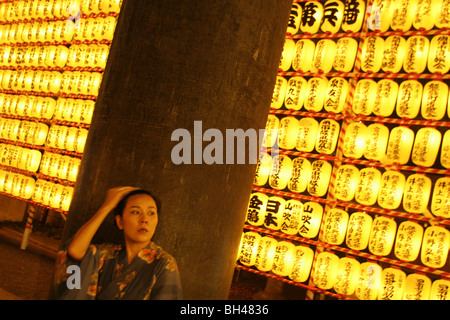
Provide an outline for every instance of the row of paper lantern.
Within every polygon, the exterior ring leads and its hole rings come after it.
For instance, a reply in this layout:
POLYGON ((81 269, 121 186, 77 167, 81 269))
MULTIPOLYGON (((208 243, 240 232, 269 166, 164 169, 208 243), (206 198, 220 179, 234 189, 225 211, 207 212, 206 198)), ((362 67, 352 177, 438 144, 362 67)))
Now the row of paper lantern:
POLYGON ((43 43, 48 42, 55 43, 60 42, 83 41, 87 40, 91 41, 95 40, 100 41, 112 41, 114 34, 117 21, 115 17, 110 16, 103 18, 103 17, 80 19, 77 24, 71 20, 63 21, 52 21, 38 20, 33 22, 5 24, 0 26, 0 44, 33 43, 43 43))
POLYGON ((119 13, 121 8, 122 0, 52 0, 48 1, 30 0, 20 0, 18 1, 4 2, 0 4, 0 22, 13 22, 32 19, 47 19, 68 17, 69 15, 76 14, 78 10, 87 15, 101 13, 119 13))
POLYGON ((278 241, 270 236, 263 236, 250 230, 242 235, 238 256, 240 263, 248 267, 255 267, 262 272, 271 272, 282 277, 286 277, 295 282, 305 282, 310 278, 316 287, 327 290, 334 289, 338 294, 349 295, 355 295, 358 299, 365 300, 446 300, 450 300, 450 280, 439 279, 432 282, 427 276, 415 273, 407 275, 404 271, 394 267, 384 268, 373 262, 365 262, 361 263, 353 257, 340 257, 330 252, 324 252, 316 253, 316 257, 314 262, 315 253, 310 247, 294 244, 288 241, 278 241))
POLYGON ((92 119, 93 113, 95 106, 95 101, 89 100, 66 98, 61 98, 55 99, 51 97, 46 97, 27 95, 0 94, 0 114, 24 117, 29 117, 43 119, 50 119, 90 124, 92 119))
POLYGON ((324 3, 317 1, 309 1, 303 4, 303 6, 299 3, 294 3, 291 10, 287 33, 291 34, 304 33, 314 34, 319 32, 335 34, 341 31, 346 32, 356 32, 360 31, 367 12, 367 26, 369 30, 374 30, 384 32, 390 29, 394 31, 405 31, 409 30, 413 27, 417 30, 429 30, 433 28, 445 28, 450 27, 449 7, 449 3, 443 0, 427 1, 383 1, 381 0, 373 1, 369 7, 365 8, 365 1, 359 0, 355 1, 343 0, 345 1, 333 0, 329 0, 324 3))

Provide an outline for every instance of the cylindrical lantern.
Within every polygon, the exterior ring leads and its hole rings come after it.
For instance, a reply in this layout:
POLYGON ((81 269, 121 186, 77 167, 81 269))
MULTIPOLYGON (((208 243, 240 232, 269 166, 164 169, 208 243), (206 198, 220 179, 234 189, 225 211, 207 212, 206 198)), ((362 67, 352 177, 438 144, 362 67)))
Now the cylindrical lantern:
POLYGON ((304 107, 306 110, 311 111, 318 112, 322 110, 325 98, 328 82, 327 78, 313 77, 308 80, 305 94, 304 107))
POLYGON ((447 84, 442 81, 435 80, 427 82, 423 90, 421 109, 421 114, 423 118, 433 120, 441 120, 445 115, 447 106, 448 96, 449 89, 447 84))
POLYGON ((412 25, 413 20, 415 11, 417 7, 417 1, 405 0, 400 0, 402 1, 397 1, 392 14, 391 26, 392 30, 399 31, 406 31, 410 29, 412 25))
POLYGON ((339 245, 343 243, 345 238, 349 216, 347 212, 341 209, 334 208, 329 210, 326 214, 323 229, 323 241, 330 244, 339 245))
POLYGON ((82 123, 90 124, 92 118, 95 105, 95 102, 91 100, 81 100, 79 104, 80 110, 80 116, 79 121, 82 123))
POLYGON ((322 160, 316 160, 312 163, 311 170, 311 175, 308 183, 307 190, 310 195, 320 197, 324 196, 327 192, 332 170, 331 164, 326 161, 322 160))
POLYGON ((369 240, 371 228, 373 221, 371 216, 363 212, 356 212, 350 215, 347 230, 346 240, 346 244, 350 249, 357 250, 364 250, 367 248, 369 240))
POLYGON ((344 258, 340 258, 336 277, 336 281, 334 285, 334 289, 337 293, 345 295, 352 295, 354 292, 359 278, 360 272, 360 263, 356 259, 347 257, 342 257, 344 258))
POLYGON ((433 281, 433 282, 431 287, 429 299, 432 300, 450 300, 450 281, 445 279, 440 279, 433 281))
POLYGON ((24 152, 19 160, 17 168, 18 167, 19 169, 26 170, 31 172, 35 172, 38 170, 42 156, 41 152, 37 150, 27 149, 23 149, 24 152))
POLYGON ((294 35, 298 33, 301 21, 302 9, 301 5, 297 3, 293 3, 292 8, 291 6, 291 11, 289 19, 288 27, 286 33, 289 34, 294 35))
POLYGON ((406 180, 403 198, 403 206, 404 210, 410 213, 424 213, 427 209, 428 204, 431 192, 432 183, 430 178, 422 174, 412 174, 406 180))
POLYGON ((402 202, 406 178, 401 172, 391 170, 387 170, 382 174, 380 182, 380 186, 377 201, 379 206, 385 209, 394 210, 398 208, 402 202))
POLYGON ((372 160, 380 161, 384 159, 389 137, 389 129, 382 124, 376 123, 371 123, 367 128, 366 147, 363 154, 365 158, 372 160))
POLYGON ((334 194, 337 199, 347 202, 353 200, 358 182, 359 178, 359 169, 352 165, 343 165, 338 168, 336 175, 334 194))
POLYGON ((323 5, 319 2, 315 1, 309 1, 305 3, 303 8, 301 21, 300 28, 301 32, 305 33, 314 34, 318 32, 321 24, 324 13, 323 5))
POLYGON ((283 77, 279 76, 277 76, 272 97, 272 99, 270 107, 274 109, 278 109, 282 107, 284 100, 287 88, 287 84, 288 84, 287 80, 283 77))
POLYGON ((333 40, 329 39, 320 39, 316 44, 314 57, 313 62, 311 68, 311 72, 327 73, 331 71, 336 53, 336 44, 333 40))
POLYGON ((383 216, 379 216, 373 220, 370 236, 368 248, 371 253, 378 256, 386 256, 391 252, 393 244, 395 239, 397 224, 394 219, 388 218, 383 216))
POLYGON ((413 273, 415 274, 409 274, 406 278, 405 287, 403 296, 403 300, 428 300, 429 298, 432 283, 430 279, 425 275, 413 273))
POLYGON ((369 72, 376 73, 380 70, 382 62, 383 57, 384 45, 384 38, 378 37, 370 36, 372 37, 367 37, 364 41, 362 48, 361 61, 361 70, 364 72, 369 72))
POLYGON ((302 77, 295 76, 290 78, 287 84, 287 89, 286 91, 284 104, 287 109, 292 110, 300 110, 303 105, 305 96, 307 84, 307 80, 302 77))
POLYGON ((274 230, 279 230, 281 227, 286 200, 277 196, 273 196, 268 198, 265 212, 263 220, 263 224, 266 228, 274 230))
POLYGON ((77 133, 75 138, 74 147, 74 151, 78 153, 83 153, 84 151, 85 146, 87 138, 88 132, 88 130, 83 128, 81 128, 77 130, 77 133))
POLYGON ((344 15, 344 2, 337 0, 327 0, 324 5, 324 11, 323 20, 320 28, 321 28, 322 32, 327 33, 333 34, 337 33, 340 29, 341 25, 344 15))
POLYGON ((292 267, 291 272, 288 277, 293 281, 298 282, 305 282, 309 277, 313 261, 314 256, 314 252, 311 248, 303 246, 296 246, 293 253, 292 258, 292 267))
POLYGON ((450 66, 450 36, 446 35, 438 35, 433 37, 430 43, 430 50, 429 50, 427 66, 429 72, 433 73, 444 74, 448 73, 450 66))
POLYGON ((423 227, 419 224, 415 222, 409 221, 404 221, 399 225, 396 238, 394 250, 395 256, 399 259, 405 261, 412 261, 416 260, 419 254, 423 236, 424 231, 423 227))
POLYGON ((60 209, 67 212, 69 210, 73 195, 74 189, 73 187, 64 187, 61 193, 61 200, 59 208, 60 209))
POLYGON ((445 28, 449 28, 450 26, 450 14, 449 9, 450 5, 448 1, 439 1, 439 10, 438 8, 439 15, 438 13, 437 18, 435 21, 435 26, 440 29, 445 28))
POLYGON ((311 172, 311 164, 309 160, 300 157, 296 157, 292 162, 292 170, 290 178, 287 185, 289 190, 293 192, 301 193, 305 191, 307 187, 308 182, 311 172))
POLYGON ((376 115, 385 117, 389 117, 393 112, 395 108, 398 94, 399 85, 394 81, 390 79, 383 79, 378 81, 374 103, 373 112, 376 115))
POLYGON ((254 180, 254 184, 258 186, 262 186, 266 184, 268 180, 269 177, 272 164, 272 157, 268 153, 262 152, 261 152, 259 156, 258 162, 256 168, 254 180))
POLYGON ((441 151, 440 162, 443 167, 447 169, 450 168, 450 130, 447 130, 444 135, 442 141, 441 151))
POLYGON ((238 259, 243 265, 248 266, 252 266, 256 263, 257 252, 259 244, 261 237, 262 236, 255 232, 247 232, 243 233, 240 244, 238 259))
POLYGON ((355 294, 358 299, 363 300, 376 300, 381 287, 381 282, 382 268, 378 264, 371 262, 365 262, 360 264, 360 272, 359 279, 357 285, 355 289, 355 294))
POLYGON ((440 6, 440 0, 429 0, 427 1, 418 1, 415 5, 417 6, 416 9, 412 24, 416 30, 431 30, 434 26, 437 15, 438 17, 440 6))
POLYGON ((67 179, 68 173, 67 175, 68 171, 69 162, 70 162, 72 158, 68 156, 61 156, 59 159, 57 166, 58 170, 57 171, 56 176, 61 179, 67 179))
POLYGON ((395 73, 399 73, 402 68, 405 55, 406 51, 406 41, 402 36, 393 35, 395 36, 390 36, 385 39, 383 57, 382 55, 381 69, 385 72, 395 73))
POLYGON ((313 202, 307 202, 303 204, 303 211, 301 217, 301 224, 299 228, 298 232, 302 237, 309 238, 315 238, 319 232, 322 219, 323 211, 323 207, 319 203, 313 202))
POLYGON ((410 36, 406 41, 406 50, 405 57, 403 63, 403 69, 408 73, 415 73, 419 74, 424 72, 427 65, 430 42, 428 38, 424 36, 410 36))
POLYGON ((32 198, 33 201, 43 204, 45 204, 44 199, 49 197, 48 196, 48 192, 49 194, 50 189, 53 184, 47 181, 42 179, 38 179, 35 184, 35 187, 34 192, 32 198))
POLYGON ((269 185, 275 189, 282 190, 286 188, 291 175, 293 165, 292 164, 292 160, 286 155, 277 155, 273 157, 272 166, 269 178, 269 185))
POLYGON ((276 143, 278 139, 278 137, 279 125, 280 121, 275 115, 269 114, 266 122, 265 133, 263 139, 262 146, 268 148, 273 147, 276 143))
POLYGON ((332 119, 325 119, 320 122, 318 130, 317 138, 316 139, 315 148, 318 153, 331 154, 335 151, 340 131, 340 126, 338 122, 332 119))
POLYGON ((435 162, 438 152, 439 152, 442 135, 437 129, 428 127, 422 127, 417 131, 414 144, 413 146, 411 159, 413 163, 419 166, 427 167, 431 167, 435 162))
POLYGON ((400 300, 402 299, 406 281, 406 273, 396 268, 386 268, 382 270, 381 279, 381 284, 378 296, 378 300, 400 300))
POLYGON ((442 268, 446 264, 449 250, 450 232, 443 227, 439 226, 433 226, 426 228, 423 239, 421 253, 421 262, 425 265, 432 268, 442 268))
POLYGON ((393 163, 406 164, 409 160, 411 153, 412 148, 414 141, 414 131, 408 127, 400 126, 392 129, 389 136, 389 140, 386 155, 386 159, 393 163))
POLYGON ((315 44, 312 40, 308 39, 301 39, 296 42, 296 47, 293 59, 292 64, 293 69, 298 72, 306 72, 310 71, 315 51, 315 44))
POLYGON ((295 245, 290 242, 286 241, 280 241, 277 245, 273 262, 272 271, 273 273, 278 275, 284 277, 288 276, 291 272, 293 267, 293 258, 295 247, 295 245))
POLYGON ((279 65, 279 69, 282 71, 287 71, 290 69, 295 51, 295 46, 296 44, 294 40, 290 39, 286 39, 284 45, 279 65))
POLYGON ((278 242, 273 238, 269 236, 265 236, 260 239, 258 247, 255 261, 255 265, 258 270, 266 272, 270 271, 272 268, 275 252, 278 242))
POLYGON ((299 128, 299 122, 294 116, 288 116, 281 119, 280 124, 278 136, 279 138, 279 147, 285 149, 289 150, 294 148, 296 144, 298 130, 299 128))
POLYGON ((336 279, 339 263, 339 257, 333 253, 329 252, 322 252, 317 255, 314 267, 313 278, 313 282, 316 287, 327 290, 331 289, 334 285, 337 279, 336 279))
POLYGON ((246 222, 250 224, 250 225, 259 226, 263 225, 266 208, 269 197, 265 194, 261 193, 255 193, 251 194, 247 210, 246 218, 246 222))
POLYGON ((344 17, 342 24, 342 30, 345 32, 360 32, 365 16, 365 1, 361 0, 356 0, 349 3, 345 2, 344 17))
POLYGON ((349 157, 358 159, 361 158, 366 148, 367 131, 367 127, 363 123, 357 122, 353 122, 348 125, 346 129, 343 146, 343 153, 345 157, 349 157))
MULTIPOLYGON (((319 122, 313 118, 304 117, 299 120, 299 131, 298 129, 296 148, 298 151, 305 152, 310 152, 314 150, 316 140, 319 127, 319 122)), ((450 143, 450 138, 449 141, 450 143)))
POLYGON ((349 90, 349 86, 348 81, 343 78, 339 77, 334 77, 329 80, 327 88, 325 97, 324 106, 325 110, 329 112, 339 113, 343 111, 345 107, 349 90))
POLYGON ((431 212, 436 216, 444 218, 450 218, 450 177, 440 177, 435 183, 432 197, 431 208, 431 212))
POLYGON ((371 206, 375 204, 378 196, 379 189, 381 177, 381 173, 378 169, 372 168, 364 168, 360 170, 359 181, 355 193, 355 200, 359 203, 363 205, 371 206))
POLYGON ((356 55, 358 51, 358 42, 353 38, 348 37, 344 37, 337 40, 336 45, 336 51, 332 66, 336 71, 341 72, 350 72, 353 68, 355 61, 356 55))
POLYGON ((293 235, 297 234, 299 228, 301 223, 301 215, 303 211, 303 204, 299 201, 294 199, 286 200, 283 213, 281 219, 281 224, 280 231, 287 234, 293 235))
POLYGON ((355 114, 370 115, 373 111, 377 90, 377 84, 374 80, 370 79, 363 79, 358 81, 355 89, 353 102, 352 105, 352 109, 355 114))
POLYGON ((50 191, 49 196, 48 205, 53 208, 58 209, 60 209, 60 206, 62 193, 64 186, 63 186, 59 184, 53 184, 53 185, 50 191))
POLYGON ((397 99, 396 112, 399 117, 412 119, 416 117, 419 113, 422 99, 423 87, 421 83, 417 80, 406 80, 401 83, 399 87, 398 95, 397 99))

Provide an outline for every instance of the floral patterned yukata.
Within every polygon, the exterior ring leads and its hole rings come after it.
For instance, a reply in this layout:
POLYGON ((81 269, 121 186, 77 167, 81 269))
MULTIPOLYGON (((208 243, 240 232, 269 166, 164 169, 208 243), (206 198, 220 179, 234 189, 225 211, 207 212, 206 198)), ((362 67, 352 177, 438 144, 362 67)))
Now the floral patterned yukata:
POLYGON ((107 300, 112 299, 151 300, 175 300, 182 299, 182 294, 177 264, 174 258, 153 242, 145 248, 141 249, 134 259, 128 264, 126 251, 124 246, 111 244, 99 245, 91 245, 81 261, 72 260, 65 249, 61 250, 58 254, 55 276, 55 294, 57 299, 81 299, 90 300, 94 299, 107 300), (81 289, 68 289, 66 282, 72 273, 67 271, 67 267, 71 265, 79 265, 81 273, 81 289))

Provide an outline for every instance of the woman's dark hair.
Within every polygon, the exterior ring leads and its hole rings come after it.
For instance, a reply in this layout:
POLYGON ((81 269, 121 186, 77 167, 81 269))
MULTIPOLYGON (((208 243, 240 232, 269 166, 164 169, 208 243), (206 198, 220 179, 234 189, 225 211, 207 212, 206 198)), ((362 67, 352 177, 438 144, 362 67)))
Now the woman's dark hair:
POLYGON ((134 195, 143 194, 149 195, 155 202, 156 203, 158 216, 160 215, 161 211, 161 204, 160 200, 153 195, 153 194, 146 190, 141 189, 137 189, 132 191, 122 198, 112 212, 114 216, 118 215, 122 216, 123 211, 126 205, 128 198, 129 198, 134 195))

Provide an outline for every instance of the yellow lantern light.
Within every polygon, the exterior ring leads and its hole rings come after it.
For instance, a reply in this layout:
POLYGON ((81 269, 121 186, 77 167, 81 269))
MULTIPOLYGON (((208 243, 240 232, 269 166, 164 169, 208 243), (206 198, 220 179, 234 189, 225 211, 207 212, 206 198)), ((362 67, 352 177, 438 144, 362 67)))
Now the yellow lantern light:
POLYGON ((378 296, 381 287, 381 283, 382 269, 378 264, 371 262, 365 262, 360 264, 360 273, 358 282, 355 289, 355 294, 358 299, 363 300, 376 300, 378 296))
POLYGON ((307 190, 310 195, 320 197, 324 196, 327 192, 331 175, 332 168, 331 164, 326 161, 322 160, 316 160, 312 163, 311 170, 311 174, 310 178, 308 182, 307 190))
POLYGON ((450 130, 447 130, 444 135, 442 141, 441 151, 440 162, 443 167, 447 169, 450 168, 450 130))
POLYGON ((341 165, 338 169, 336 174, 334 194, 336 199, 341 200, 347 202, 351 201, 354 197, 359 178, 359 169, 352 165, 341 165))
POLYGON ((325 110, 329 112, 340 113, 344 110, 347 100, 349 89, 349 84, 347 80, 343 78, 339 77, 334 77, 329 80, 325 96, 324 106, 325 110))
POLYGON ((273 196, 268 199, 264 218, 264 222, 263 224, 266 228, 274 230, 280 230, 281 226, 282 215, 284 211, 286 201, 282 198, 277 196, 273 196))
POLYGON ((258 270, 266 272, 270 271, 272 268, 275 252, 278 242, 273 238, 269 236, 265 236, 260 239, 258 247, 254 266, 255 265, 258 270))
POLYGON ((441 120, 445 115, 447 105, 448 95, 449 89, 447 84, 441 81, 430 81, 425 84, 423 91, 422 101, 421 108, 421 114, 424 119, 437 120, 441 120))
POLYGON ((295 52, 295 48, 296 44, 294 40, 290 39, 286 39, 284 45, 281 57, 279 64, 279 69, 282 71, 287 71, 290 69, 292 62, 293 57, 295 52))
POLYGON ((246 266, 251 266, 255 265, 259 243, 261 239, 261 235, 255 232, 247 232, 242 235, 240 246, 238 258, 241 263, 246 266))
POLYGON ((63 179, 67 179, 67 174, 69 162, 71 161, 71 157, 67 156, 61 156, 58 161, 57 168, 58 168, 56 174, 57 177, 63 179))
POLYGON ((431 191, 432 183, 430 178, 422 174, 412 174, 406 180, 403 198, 403 206, 404 210, 410 213, 424 213, 427 209, 431 191))
POLYGON ((0 192, 3 192, 3 189, 6 177, 7 171, 1 170, 0 171, 0 192))
POLYGON ((439 1, 438 7, 439 6, 437 19, 435 22, 435 26, 440 29, 445 28, 449 28, 450 26, 450 20, 449 3, 446 1, 439 1))
POLYGON ((275 254, 272 267, 272 272, 277 275, 284 277, 288 276, 291 272, 293 267, 293 256, 295 248, 295 245, 290 242, 286 241, 279 241, 275 250, 275 254))
POLYGON ((20 186, 19 191, 17 195, 19 197, 27 200, 31 198, 34 192, 35 182, 33 178, 25 176, 23 176, 20 182, 20 186))
POLYGON ((259 157, 256 168, 254 180, 254 184, 258 186, 262 186, 266 184, 268 180, 268 176, 269 177, 272 164, 272 157, 267 153, 260 152, 259 157))
POLYGON ((102 20, 98 19, 91 19, 90 24, 91 22, 91 29, 90 27, 89 32, 87 35, 87 39, 90 40, 94 40, 100 38, 102 27, 103 25, 102 20))
POLYGON ((47 193, 49 188, 50 184, 49 182, 43 179, 38 179, 37 181, 36 179, 35 185, 34 192, 31 198, 34 201, 38 203, 43 203, 43 198, 45 193, 47 193))
POLYGON ((86 129, 80 128, 82 129, 78 129, 76 138, 75 139, 75 145, 74 151, 78 153, 83 153, 85 148, 87 138, 88 134, 88 130, 86 129))
POLYGON ((325 78, 313 77, 308 80, 307 85, 305 96, 304 104, 304 108, 309 111, 318 112, 322 110, 324 102, 326 92, 328 84, 328 80, 325 78))
POLYGON ((118 13, 120 12, 120 9, 122 4, 122 0, 100 0, 99 7, 100 7, 102 12, 109 13, 111 12, 118 13))
POLYGON ((342 30, 345 32, 360 32, 365 16, 365 1, 359 0, 350 2, 345 2, 344 16, 342 24, 342 30))
POLYGON ((423 73, 427 65, 430 42, 429 39, 424 36, 410 36, 406 41, 406 51, 403 63, 403 69, 408 73, 416 73, 418 74, 423 73))
POLYGON ((75 44, 70 46, 68 53, 67 60, 67 66, 74 67, 84 67, 84 63, 83 65, 85 55, 88 48, 88 46, 86 45, 79 45, 75 44))
POLYGON ((384 49, 382 57, 381 68, 384 72, 399 73, 402 68, 404 59, 406 52, 406 41, 402 36, 393 35, 395 36, 390 36, 385 39, 384 45, 384 49))
POLYGON ((365 250, 368 245, 373 220, 371 216, 363 212, 354 212, 350 217, 348 223, 346 240, 346 244, 350 249, 357 250, 365 250))
POLYGON ((274 88, 274 90, 272 95, 271 108, 278 109, 282 107, 284 101, 288 83, 286 79, 280 76, 277 76, 276 81, 274 88))
POLYGON ((316 44, 314 57, 312 66, 311 67, 311 72, 327 73, 331 71, 336 53, 336 44, 333 40, 329 39, 320 39, 316 44))
POLYGON ((360 170, 359 181, 356 189, 355 196, 355 200, 362 205, 371 206, 375 204, 377 200, 380 184, 381 177, 381 173, 378 169, 374 168, 367 167, 360 170))
POLYGON ((357 283, 359 279, 360 271, 360 263, 356 259, 347 257, 339 258, 338 271, 337 269, 336 281, 334 285, 334 289, 337 293, 345 295, 351 295, 354 293, 357 283))
POLYGON ((100 35, 98 39, 96 40, 107 40, 112 41, 117 21, 115 17, 109 16, 109 17, 102 19, 102 26, 100 35))
POLYGON ((14 174, 13 177, 11 185, 11 188, 9 193, 14 196, 19 196, 20 187, 21 185, 21 180, 26 177, 25 176, 21 174, 14 174))
POLYGON ((314 267, 312 278, 313 282, 316 287, 323 289, 328 290, 332 288, 336 282, 337 273, 339 264, 339 257, 333 253, 329 252, 322 252, 317 255, 314 267))
POLYGON ((381 279, 381 284, 378 296, 378 300, 401 300, 403 296, 406 280, 406 273, 396 268, 386 268, 382 270, 381 279))
POLYGON ((416 4, 416 9, 412 24, 416 30, 431 30, 434 26, 435 20, 439 13, 440 5, 440 0, 432 0, 428 1, 418 1, 416 4))
POLYGON ((298 129, 296 148, 298 151, 305 152, 310 152, 314 150, 317 134, 319 129, 319 125, 318 121, 313 118, 304 117, 299 120, 299 131, 298 129))
POLYGON ((405 261, 412 261, 416 260, 420 252, 424 230, 422 226, 416 222, 408 221, 403 221, 399 226, 397 233, 394 250, 395 256, 399 259, 405 261))
POLYGON ((352 109, 355 114, 370 115, 373 111, 377 90, 377 84, 374 80, 370 79, 363 79, 358 81, 355 89, 353 102, 352 105, 352 109))
POLYGON ((367 132, 367 127, 363 123, 357 122, 353 122, 348 125, 346 129, 343 146, 343 153, 345 157, 349 157, 358 159, 362 157, 364 152, 366 148, 367 132))
POLYGON ((321 24, 324 12, 324 9, 322 4, 316 1, 309 1, 305 3, 303 8, 300 27, 301 32, 304 33, 314 34, 318 32, 321 24))
POLYGON ((59 208, 60 209, 67 212, 69 210, 70 206, 73 196, 74 188, 72 187, 67 187, 65 186, 62 191, 61 194, 61 200, 59 208))
POLYGON ((273 189, 281 190, 285 189, 290 178, 293 166, 292 161, 289 156, 283 155, 277 155, 273 157, 272 166, 269 178, 269 184, 273 189))
POLYGON ((392 30, 397 31, 406 31, 410 29, 414 18, 415 11, 417 8, 417 0, 401 0, 396 2, 396 5, 393 11, 392 15, 391 26, 392 30))
POLYGON ((297 3, 293 3, 290 14, 288 26, 287 31, 286 33, 289 34, 294 35, 298 33, 300 25, 300 21, 302 13, 302 9, 301 5, 297 3))
POLYGON ((269 114, 266 123, 265 132, 263 138, 262 146, 267 148, 271 148, 272 147, 277 143, 278 139, 278 135, 280 120, 275 115, 269 114))
POLYGON ((291 173, 290 178, 287 185, 289 190, 297 193, 301 193, 305 191, 307 187, 307 183, 311 173, 311 164, 309 160, 300 157, 296 157, 292 162, 292 169, 291 173))
POLYGON ((74 127, 69 127, 67 133, 64 143, 64 149, 68 150, 69 151, 75 151, 75 140, 77 136, 78 132, 78 128, 74 127))
POLYGON ((64 186, 63 186, 59 184, 53 184, 51 189, 49 193, 49 196, 48 205, 53 208, 60 209, 61 198, 64 186))
POLYGON ((450 177, 442 177, 437 179, 435 183, 432 198, 431 207, 431 211, 433 215, 445 218, 450 218, 450 177))
POLYGON ((45 141, 46 141, 49 130, 49 128, 46 124, 42 123, 35 123, 35 128, 34 135, 31 136, 27 142, 36 145, 44 145, 45 141))
POLYGON ((49 130, 48 133, 47 139, 45 143, 46 146, 52 147, 56 147, 57 141, 60 137, 61 126, 57 125, 52 125, 49 130))
POLYGON ((385 125, 377 123, 371 123, 367 128, 366 147, 363 154, 366 159, 380 161, 384 159, 389 137, 389 129, 385 125))
POLYGON ((324 10, 323 21, 320 28, 321 28, 322 32, 334 34, 337 33, 340 29, 344 14, 344 3, 341 1, 329 0, 324 3, 324 10))
POLYGON ((91 77, 91 73, 89 72, 81 72, 79 76, 79 77, 75 91, 76 94, 85 94, 83 95, 89 94, 89 88, 91 77))
POLYGON ((438 35, 433 37, 430 43, 430 47, 428 57, 427 67, 429 72, 433 73, 446 74, 450 69, 450 36, 446 35, 438 35))
POLYGON ((36 172, 38 170, 41 160, 42 156, 41 152, 37 150, 27 149, 23 149, 24 152, 19 160, 18 164, 18 168, 24 170, 32 172, 36 172))
POLYGON ((325 119, 320 122, 318 130, 317 138, 316 139, 315 148, 318 153, 331 154, 335 151, 340 131, 340 126, 338 122, 332 119, 325 119))
POLYGON ((281 224, 280 231, 287 234, 293 235, 297 234, 299 228, 301 223, 301 215, 303 211, 303 204, 299 201, 294 199, 290 199, 285 202, 285 207, 281 219, 281 224))
POLYGON ((296 45, 292 63, 292 67, 295 71, 300 72, 306 72, 310 71, 314 56, 315 52, 315 44, 312 40, 308 39, 301 39, 296 42, 296 45))
POLYGON ((304 246, 296 246, 292 258, 292 269, 290 275, 289 273, 289 277, 292 281, 299 282, 305 282, 309 277, 313 261, 314 256, 314 252, 311 248, 304 246))
POLYGON ((95 102, 91 100, 81 100, 79 101, 80 115, 79 120, 81 123, 90 124, 92 119, 93 114, 95 105, 95 102))
POLYGON ((319 204, 315 202, 307 202, 303 204, 303 211, 301 217, 301 224, 299 228, 298 232, 302 237, 309 238, 315 238, 319 232, 320 227, 322 219, 323 211, 323 207, 319 204))
POLYGON ((393 210, 397 209, 400 205, 402 200, 405 184, 406 178, 402 173, 397 171, 387 170, 381 176, 379 192, 378 197, 378 205, 383 208, 393 210))
POLYGON ((302 77, 295 76, 290 78, 287 84, 287 89, 285 94, 284 103, 285 107, 290 110, 300 110, 303 105, 305 96, 307 84, 307 80, 302 77))
POLYGON ((294 116, 288 116, 283 118, 280 122, 280 126, 278 135, 279 139, 279 147, 285 149, 289 150, 294 148, 296 144, 297 136, 299 126, 299 122, 294 116))
POLYGON ((433 281, 430 292, 429 300, 450 300, 450 281, 448 280, 443 279, 440 279, 433 281))
POLYGON ((81 12, 85 13, 85 14, 89 15, 93 13, 100 13, 100 9, 99 6, 100 0, 81 0, 80 5, 81 12))
POLYGON ((450 232, 443 227, 439 226, 433 226, 426 228, 423 239, 421 253, 421 262, 425 265, 432 268, 442 268, 446 264, 448 255, 450 238, 450 232))
POLYGON ((417 274, 409 274, 406 278, 405 287, 403 296, 403 300, 428 300, 429 298, 432 283, 430 279, 426 276, 421 274, 417 274))
POLYGON ((413 146, 411 159, 413 163, 419 166, 427 167, 431 167, 435 162, 440 146, 442 135, 437 129, 428 127, 423 127, 418 130, 416 134, 415 141, 413 146))
POLYGON ((6 172, 6 173, 4 176, 4 178, 3 187, 1 191, 5 193, 11 194, 13 189, 13 182, 18 174, 10 172, 6 172))
POLYGON ((387 160, 393 163, 406 164, 409 160, 411 153, 412 148, 414 141, 414 131, 407 127, 400 126, 398 127, 394 127, 391 131, 389 137, 388 145, 386 155, 387 160))
POLYGON ((371 36, 365 39, 362 47, 361 60, 361 70, 364 72, 369 72, 376 73, 380 70, 382 62, 384 55, 384 38, 371 36))
POLYGON ((422 99, 423 87, 421 83, 417 80, 407 80, 400 83, 399 89, 396 108, 396 112, 399 117, 403 118, 407 118, 411 119, 416 117, 419 113, 422 99))
POLYGON ((265 194, 259 192, 251 194, 247 210, 246 218, 246 222, 251 225, 255 226, 259 226, 263 225, 266 208, 269 197, 265 194))
POLYGON ((71 158, 71 159, 68 164, 67 175, 67 180, 74 182, 75 182, 78 175, 79 169, 81 162, 81 160, 77 158, 71 158))
POLYGON ((348 213, 342 209, 334 208, 326 212, 325 219, 323 229, 323 241, 329 244, 340 245, 344 242, 348 223, 349 217, 348 213))

